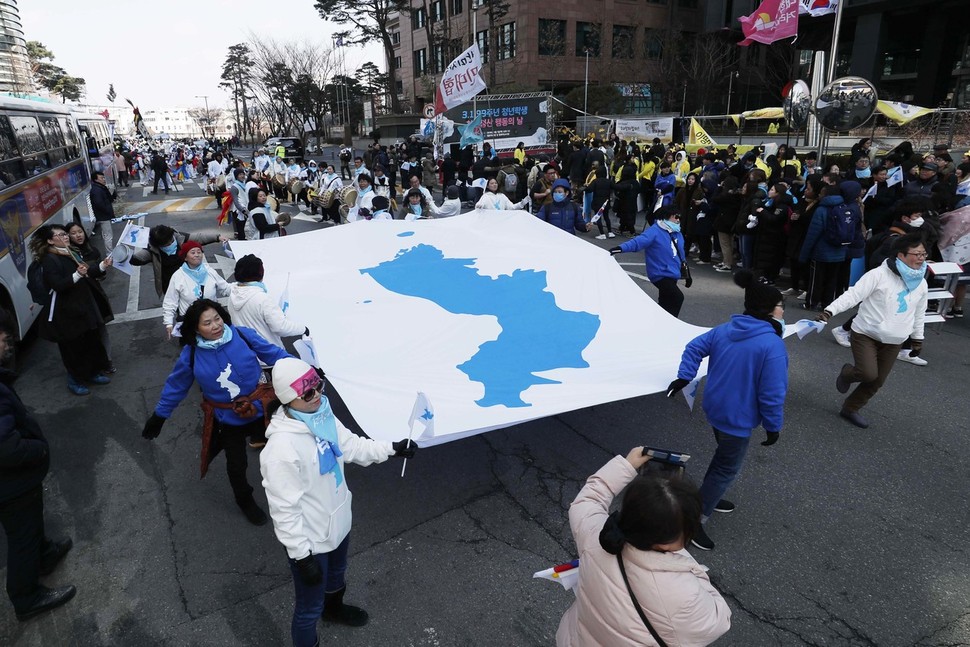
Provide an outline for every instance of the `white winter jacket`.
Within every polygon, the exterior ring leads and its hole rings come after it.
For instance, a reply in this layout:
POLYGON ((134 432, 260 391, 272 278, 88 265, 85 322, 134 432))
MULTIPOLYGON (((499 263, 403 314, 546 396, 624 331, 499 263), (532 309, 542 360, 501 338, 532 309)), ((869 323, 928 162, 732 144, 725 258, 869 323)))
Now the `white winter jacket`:
POLYGON ((266 431, 267 443, 260 455, 260 468, 276 536, 285 547, 290 558, 300 559, 310 554, 323 554, 333 551, 350 532, 352 521, 351 507, 352 495, 348 488, 345 463, 354 463, 365 466, 384 461, 394 453, 391 443, 364 438, 349 431, 337 420, 336 424, 339 448, 343 455, 337 459, 345 480, 337 487, 334 472, 319 473, 318 452, 315 438, 304 423, 286 415, 284 406, 274 414, 266 431))
POLYGON ((900 344, 910 338, 917 340, 924 340, 924 320, 927 303, 927 285, 925 278, 915 290, 908 291, 901 277, 888 265, 895 262, 894 257, 888 259, 881 265, 865 273, 858 282, 825 308, 834 316, 859 304, 859 310, 852 323, 853 330, 883 343, 890 344, 900 344), (901 299, 905 304, 905 308, 901 308, 901 299))
POLYGON ((233 324, 247 327, 253 329, 269 342, 283 348, 282 337, 301 335, 306 327, 287 318, 277 302, 270 298, 260 286, 243 283, 236 283, 231 286, 229 297, 228 308, 233 324))
POLYGON ((523 208, 528 204, 528 200, 524 199, 514 204, 503 192, 491 193, 486 191, 475 206, 475 209, 484 210, 518 210, 523 208))
MULTIPOLYGON (((197 300, 195 293, 196 282, 186 273, 180 267, 172 276, 162 304, 164 326, 174 325, 176 316, 184 314, 188 307, 197 300)), ((230 285, 213 269, 205 263, 208 275, 202 290, 202 297, 214 300, 218 297, 226 297, 230 291, 230 285)))

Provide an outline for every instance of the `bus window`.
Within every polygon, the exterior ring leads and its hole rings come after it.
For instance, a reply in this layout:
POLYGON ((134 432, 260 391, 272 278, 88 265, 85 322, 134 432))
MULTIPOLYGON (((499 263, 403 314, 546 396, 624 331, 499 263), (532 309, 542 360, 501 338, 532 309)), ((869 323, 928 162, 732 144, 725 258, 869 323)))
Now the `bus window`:
POLYGON ((24 156, 23 160, 27 176, 34 176, 45 172, 51 168, 45 145, 42 138, 37 120, 35 117, 15 116, 9 117, 19 147, 24 156))
POLYGON ((77 159, 80 155, 78 143, 78 138, 76 133, 70 122, 65 118, 62 117, 58 119, 63 137, 67 145, 67 155, 69 159, 77 159))
POLYGON ((41 133, 47 147, 51 164, 55 166, 62 164, 67 161, 67 157, 65 149, 66 144, 55 117, 50 117, 45 116, 39 117, 39 121, 41 128, 41 133))
POLYGON ((3 188, 21 181, 27 176, 23 162, 20 158, 20 150, 14 137, 9 122, 5 116, 0 116, 0 178, 5 186, 3 188))

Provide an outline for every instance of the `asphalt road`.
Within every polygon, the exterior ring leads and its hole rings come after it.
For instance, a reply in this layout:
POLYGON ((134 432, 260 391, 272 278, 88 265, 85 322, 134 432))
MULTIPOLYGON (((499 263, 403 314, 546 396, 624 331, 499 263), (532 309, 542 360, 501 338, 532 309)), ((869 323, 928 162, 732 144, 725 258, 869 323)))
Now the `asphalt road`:
MULTIPOLYGON (((733 609, 732 629, 717 645, 970 645, 970 556, 967 551, 968 391, 970 320, 953 320, 927 334, 926 368, 898 363, 884 388, 866 410, 873 427, 860 431, 836 417, 841 400, 834 387, 836 371, 850 356, 829 334, 789 340, 791 386, 781 440, 769 449, 752 442, 743 475, 730 494, 739 510, 713 519, 708 530, 718 547, 712 552, 694 551, 733 609)), ((25 646, 288 645, 293 586, 282 549, 269 527, 251 527, 234 505, 220 456, 204 481, 198 478, 200 412, 195 394, 179 408, 155 443, 139 437, 178 350, 164 341, 159 318, 139 318, 158 306, 148 272, 140 274, 137 291, 115 271, 105 284, 121 321, 109 326, 118 373, 112 383, 81 399, 69 393, 55 346, 29 339, 22 350, 21 395, 38 417, 51 442, 52 470, 45 483, 48 527, 51 536, 71 535, 76 545, 48 584, 76 583, 79 595, 67 606, 20 624, 7 603, 0 613, 0 644, 25 646)), ((373 646, 536 646, 553 644, 557 624, 573 596, 550 582, 530 579, 533 572, 575 556, 566 517, 569 504, 587 477, 613 456, 642 443, 683 450, 693 455, 688 474, 700 479, 715 445, 700 408, 691 415, 683 400, 654 395, 584 409, 421 451, 401 479, 397 460, 368 468, 348 467, 355 509, 347 600, 369 610, 372 623, 360 629, 320 625, 321 644, 373 646)), ((716 325, 742 309, 742 293, 727 276, 696 266, 681 318, 700 325, 716 325)), ((212 228, 212 211, 148 216, 149 225, 165 220, 190 229, 212 228)), ((629 345, 665 343, 647 327, 629 345)), ((250 480, 258 483, 257 454, 251 452, 250 480)), ((297 219, 291 233, 318 225, 297 219)), ((789 322, 805 313, 789 306, 789 322)))

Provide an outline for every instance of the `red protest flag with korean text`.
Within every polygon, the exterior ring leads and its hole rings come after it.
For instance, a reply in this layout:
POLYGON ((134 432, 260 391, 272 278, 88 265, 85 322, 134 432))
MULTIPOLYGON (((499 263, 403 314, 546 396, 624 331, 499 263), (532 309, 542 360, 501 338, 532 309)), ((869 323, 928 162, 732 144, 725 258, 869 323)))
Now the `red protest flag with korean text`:
POLYGON ((479 47, 476 43, 467 49, 448 65, 437 88, 435 103, 435 115, 440 114, 471 99, 487 88, 480 74, 482 63, 479 47))
POLYGON ((743 16, 739 18, 745 38, 737 44, 747 46, 754 42, 769 44, 776 41, 797 36, 797 24, 799 12, 799 5, 798 0, 763 0, 754 13, 749 16, 743 16))

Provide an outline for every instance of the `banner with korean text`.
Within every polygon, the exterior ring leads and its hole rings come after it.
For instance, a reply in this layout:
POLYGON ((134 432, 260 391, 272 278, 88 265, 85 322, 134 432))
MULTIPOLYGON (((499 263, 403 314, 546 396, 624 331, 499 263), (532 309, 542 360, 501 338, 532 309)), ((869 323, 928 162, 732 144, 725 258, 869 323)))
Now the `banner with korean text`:
POLYGON ((615 119, 615 133, 619 139, 627 141, 650 142, 655 138, 659 138, 663 142, 671 142, 673 137, 673 117, 655 119, 615 119))
POLYGON ((448 65, 437 88, 435 103, 435 115, 439 114, 469 100, 487 88, 480 74, 482 60, 477 42, 467 49, 448 65))

